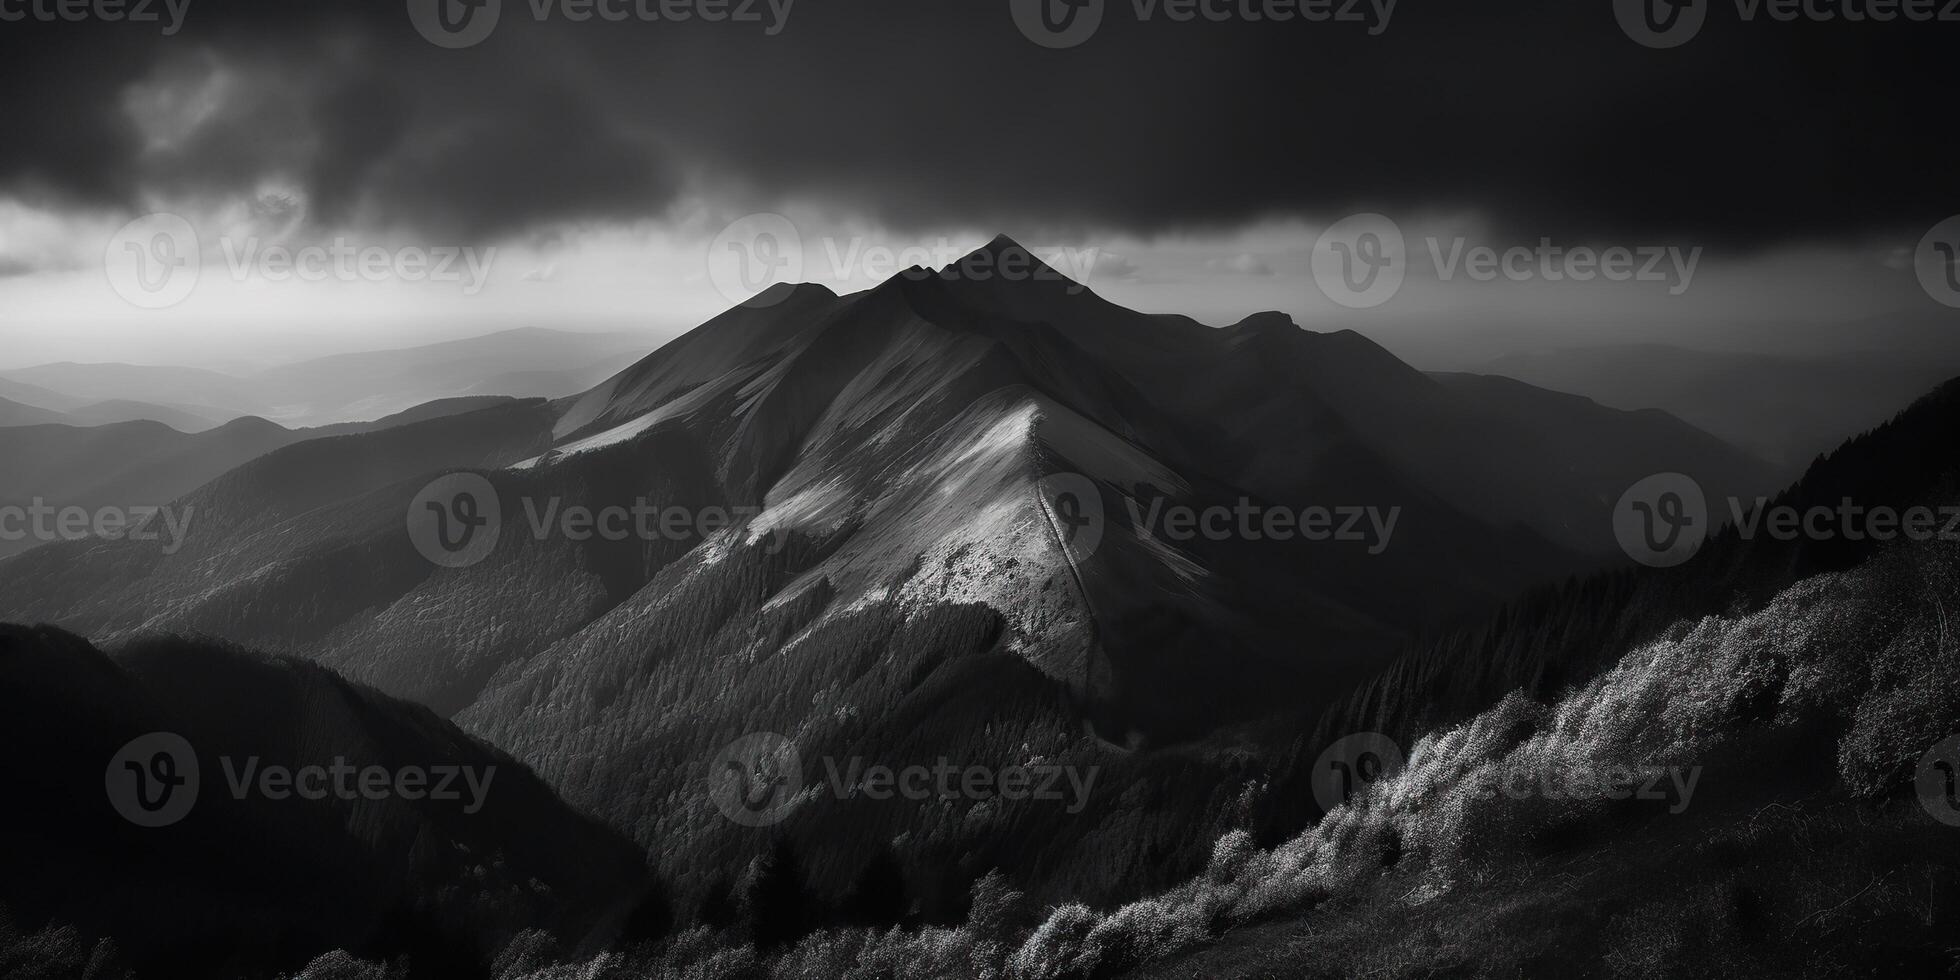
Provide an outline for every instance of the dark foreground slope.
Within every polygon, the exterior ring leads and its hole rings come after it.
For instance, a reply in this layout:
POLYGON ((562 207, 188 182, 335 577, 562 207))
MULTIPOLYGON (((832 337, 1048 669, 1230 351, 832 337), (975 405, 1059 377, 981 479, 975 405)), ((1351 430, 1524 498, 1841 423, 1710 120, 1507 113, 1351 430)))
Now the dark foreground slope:
MULTIPOLYGON (((160 638, 130 645, 112 658, 59 630, 0 625, 0 779, 9 791, 0 815, 0 909, 14 941, 0 956, 0 975, 25 976, 35 956, 60 957, 63 944, 143 977, 271 976, 339 948, 373 959, 406 959, 424 976, 466 976, 482 972, 522 929, 544 930, 560 948, 592 950, 665 927, 664 903, 637 848, 563 805, 527 768, 427 712, 349 683, 316 666, 205 643, 160 638), (325 799, 235 797, 231 779, 246 768, 330 766, 337 762, 396 773, 413 766, 429 772, 429 791, 448 766, 474 769, 484 790, 452 800, 330 791, 325 799), (167 826, 138 826, 119 811, 115 758, 127 743, 157 731, 180 736, 195 755, 197 777, 174 792, 195 794, 187 814, 167 826)), ((46 976, 74 975, 50 962, 46 976)))

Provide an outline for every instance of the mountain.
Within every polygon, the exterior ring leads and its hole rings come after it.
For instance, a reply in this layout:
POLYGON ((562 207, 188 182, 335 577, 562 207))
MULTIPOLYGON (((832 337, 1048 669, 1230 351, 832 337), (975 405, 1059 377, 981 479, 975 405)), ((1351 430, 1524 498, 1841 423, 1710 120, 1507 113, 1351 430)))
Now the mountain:
MULTIPOLYGON (((66 423, 0 427, 0 454, 13 464, 0 474, 0 506, 29 507, 39 501, 58 510, 80 510, 153 508, 172 502, 216 478, 275 449, 312 439, 372 432, 510 402, 508 398, 464 398, 432 403, 378 421, 293 431, 256 417, 241 418, 217 427, 187 433, 154 421, 133 421, 86 427, 66 423)), ((31 531, 15 539, 0 538, 0 558, 23 551, 42 543, 31 531)))
MULTIPOLYGON (((155 507, 171 501, 218 475, 301 436, 261 419, 242 419, 206 432, 188 435, 157 422, 130 422, 83 428, 63 424, 0 428, 0 454, 11 463, 0 475, 0 505, 26 507, 40 501, 60 509, 82 509, 155 507)), ((17 540, 0 540, 0 555, 15 553, 39 544, 31 535, 17 540)))
POLYGON ((85 404, 87 400, 59 393, 46 388, 8 379, 4 372, 0 372, 0 398, 37 408, 55 412, 64 412, 85 404))
POLYGON ((654 937, 665 926, 664 899, 638 848, 569 808, 522 765, 424 710, 352 684, 313 664, 267 657, 223 645, 158 636, 107 656, 81 639, 54 629, 0 626, 0 733, 12 748, 0 762, 0 778, 34 805, 5 807, 0 823, 0 934, 40 934, 50 962, 26 962, 17 946, 3 954, 7 976, 109 975, 126 968, 141 976, 263 976, 294 971, 339 949, 370 960, 403 959, 422 975, 482 975, 523 929, 536 929, 557 949, 593 951, 624 939, 654 937), (135 795, 117 796, 125 745, 170 745, 177 788, 163 791, 157 827, 135 823, 135 795), (420 787, 375 794, 364 773, 380 766, 390 788, 411 786, 399 775, 413 769, 420 787), (308 796, 305 767, 358 769, 362 778, 323 776, 308 796), (291 790, 272 783, 273 770, 297 774, 291 790), (64 966, 58 953, 65 946, 79 953, 64 966))
POLYGON ((379 431, 453 415, 459 415, 505 405, 520 399, 509 396, 487 395, 439 399, 369 422, 353 422, 317 427, 305 430, 309 438, 319 438, 379 431))
MULTIPOLYGON (((1612 573, 1503 610, 1482 633, 1511 641, 1478 650, 1453 641, 1399 663, 1323 719, 1323 733, 1305 741, 1288 725, 1248 728, 1159 770, 1158 801, 1202 761, 1238 760, 1216 802, 1238 787, 1249 812, 1277 800, 1304 825, 1272 837, 1248 811, 1208 841, 1208 855, 1175 886, 1115 904, 1084 897, 1035 905, 1011 883, 990 876, 975 883, 966 920, 956 928, 864 932, 839 925, 815 927, 795 945, 762 950, 760 968, 775 976, 874 975, 896 963, 921 976, 1217 978, 1386 976, 1941 975, 1952 968, 1951 936, 1960 911, 1951 833, 1960 813, 1952 776, 1960 733, 1960 658, 1948 612, 1960 598, 1960 540, 1944 523, 1960 511, 1960 463, 1947 449, 1960 434, 1960 378, 1816 463, 1777 504, 1834 511, 1842 501, 1936 515, 1920 536, 1752 537, 1733 527, 1678 568, 1612 573)), ((709 967, 700 949, 678 946, 608 962, 632 974, 659 975, 709 967)))
POLYGON ((65 416, 58 412, 0 398, 0 427, 45 424, 57 424, 65 421, 65 416))
MULTIPOLYGON (((1442 638, 1430 648, 1403 659, 1358 690, 1321 721, 1324 739, 1342 731, 1373 730, 1404 738, 1456 722, 1518 688, 1542 697, 1588 680, 1630 648, 1704 616, 1757 611, 1806 578, 1859 568, 1889 547, 1870 535, 1784 538, 1730 527, 1711 536, 1689 564, 1667 569, 1630 568, 1531 592, 1486 624, 1442 638)), ((1789 489, 1752 504, 1756 511, 1835 512, 1844 501, 1904 513, 1916 506, 1938 507, 1951 503, 1956 479, 1950 455, 1935 449, 1960 430, 1960 382, 1948 382, 1914 403, 1909 410, 1819 459, 1789 489)), ((1951 539, 1945 516, 1940 516, 1935 530, 1951 539)))
POLYGON ((169 406, 204 406, 199 411, 229 415, 267 415, 271 405, 262 399, 266 392, 258 385, 226 374, 196 368, 105 363, 88 364, 65 362, 0 371, 0 379, 48 390, 79 402, 62 410, 66 411, 96 402, 129 401, 169 406))
POLYGON ((1809 356, 1703 351, 1657 344, 1627 344, 1545 350, 1509 355, 1489 361, 1481 370, 1551 389, 1582 394, 1621 409, 1662 409, 1773 462, 1793 476, 1816 457, 1897 411, 1902 392, 1924 392, 1960 370, 1960 362, 1949 352, 1910 353, 1902 349, 1809 356))
POLYGON ((68 411, 66 419, 69 424, 94 426, 131 421, 156 421, 185 433, 199 433, 216 427, 243 416, 217 409, 201 409, 161 405, 119 399, 88 404, 68 411))
MULTIPOLYGON (((1843 501, 1936 515, 1925 537, 1751 537, 1731 528, 1678 568, 1615 573, 1514 605, 1482 629, 1400 662, 1327 716, 1296 762, 1357 733, 1401 746, 1408 756, 1299 834, 1265 849, 1248 834, 1226 834, 1205 872, 1179 888, 1109 912, 1060 907, 1007 959, 1024 976, 1127 974, 1146 977, 1426 976, 1463 970, 1532 975, 1692 974, 1809 975, 1933 975, 1951 969, 1950 933, 1960 914, 1951 845, 1955 808, 1951 747, 1960 727, 1960 659, 1948 613, 1960 596, 1960 539, 1944 526, 1960 509, 1960 465, 1947 449, 1960 434, 1960 378, 1818 461, 1771 506, 1833 510, 1843 501), (1406 943, 1411 932, 1437 934, 1435 942, 1406 943)), ((875 954, 901 960, 930 953, 898 941, 875 954)), ((938 939, 938 948, 974 948, 975 939, 938 939)))
POLYGON ((1420 637, 1480 617, 1510 595, 1596 566, 1618 492, 1648 471, 1693 470, 1712 484, 1750 479, 1750 460, 1661 415, 1622 413, 1543 391, 1426 378, 1355 334, 1312 334, 1273 314, 1225 328, 1123 310, 1053 273, 1004 238, 944 270, 914 269, 858 295, 784 285, 682 336, 586 392, 282 447, 181 497, 198 530, 172 555, 140 542, 58 542, 0 564, 0 618, 53 622, 114 648, 155 632, 203 634, 314 662, 429 707, 526 762, 568 800, 649 848, 684 909, 712 908, 732 869, 768 857, 771 842, 724 818, 698 788, 718 750, 750 732, 779 732, 812 760, 1041 765, 1095 775, 1079 809, 963 799, 923 815, 905 801, 840 800, 811 785, 779 832, 802 855, 819 902, 844 902, 860 872, 897 859, 924 920, 958 922, 977 878, 1007 868, 1042 900, 1121 901, 1201 871, 1210 839, 1264 804, 1241 783, 1240 725, 1281 714, 1312 719, 1420 637), (471 561, 438 566, 411 539, 434 479, 467 470, 495 492, 479 516, 500 530, 471 561), (1347 512, 1356 540, 1234 530, 1180 534, 1174 515, 1305 514, 1315 506, 1347 512), (644 536, 568 533, 556 517, 608 508, 679 516, 644 536), (1640 455, 1615 467, 1604 445, 1635 438, 1640 455), (1031 269, 1011 281, 978 270, 1031 269))
POLYGON ((144 403, 121 399, 97 402, 89 402, 57 395, 44 389, 21 385, 28 396, 37 399, 32 404, 0 398, 0 428, 29 425, 58 424, 80 426, 98 426, 129 421, 155 421, 185 433, 203 432, 238 417, 237 413, 226 413, 220 410, 200 410, 144 403), (61 404, 69 407, 57 410, 45 404, 61 404))
MULTIPOLYGON (((969 300, 1000 314, 1062 326, 1070 338, 1110 362, 1125 378, 1180 417, 1215 419, 1229 440, 1219 451, 1238 471, 1229 475, 1248 488, 1282 499, 1325 447, 1356 441, 1418 485, 1493 526, 1524 526, 1565 548, 1593 555, 1616 552, 1609 529, 1598 517, 1634 482, 1656 472, 1687 471, 1717 495, 1752 495, 1780 485, 1779 473, 1759 460, 1657 412, 1623 413, 1520 386, 1477 385, 1426 376, 1354 331, 1320 333, 1299 329, 1281 314, 1260 314, 1222 330, 1208 329, 1184 316, 1139 314, 1111 304, 1056 275, 1010 284, 997 277, 970 284, 969 300)), ((989 257, 1018 248, 1002 239, 981 252, 989 257)))
POLYGON ((643 348, 613 355, 589 365, 571 370, 523 370, 494 375, 478 380, 470 386, 469 391, 493 392, 515 397, 539 397, 554 398, 591 389, 639 360, 644 353, 643 348))

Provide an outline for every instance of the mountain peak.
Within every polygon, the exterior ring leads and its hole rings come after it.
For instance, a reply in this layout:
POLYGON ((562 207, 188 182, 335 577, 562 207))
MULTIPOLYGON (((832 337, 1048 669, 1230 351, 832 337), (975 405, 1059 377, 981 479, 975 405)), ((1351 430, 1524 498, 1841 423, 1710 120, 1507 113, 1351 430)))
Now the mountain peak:
POLYGON ((1058 283, 1074 291, 1082 289, 1081 285, 1052 267, 1034 252, 1006 234, 999 234, 986 244, 940 270, 914 270, 910 277, 919 279, 919 271, 949 283, 962 281, 975 283, 1024 282, 1058 283))
POLYGON ((983 248, 987 251, 997 253, 1015 249, 1026 251, 1024 247, 1005 233, 999 233, 983 248))

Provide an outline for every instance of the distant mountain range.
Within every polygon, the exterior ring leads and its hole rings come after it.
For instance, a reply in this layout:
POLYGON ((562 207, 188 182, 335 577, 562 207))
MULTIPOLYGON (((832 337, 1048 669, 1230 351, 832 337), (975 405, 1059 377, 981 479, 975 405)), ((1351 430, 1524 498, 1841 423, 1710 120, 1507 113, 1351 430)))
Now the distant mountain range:
POLYGON ((625 333, 587 333, 530 328, 419 347, 331 356, 239 375, 185 367, 62 363, 0 371, 0 425, 58 423, 87 426, 138 420, 158 421, 189 434, 248 416, 263 417, 292 429, 371 420, 440 399, 487 396, 560 397, 584 390, 638 357, 647 343, 643 336, 625 333), (53 414, 51 418, 7 406, 7 402, 53 414))
MULTIPOLYGON (((378 431, 513 401, 507 397, 445 399, 374 421, 294 430, 254 417, 243 417, 208 430, 188 434, 157 421, 130 421, 83 427, 66 424, 27 424, 0 428, 0 453, 13 463, 0 474, 0 506, 32 507, 37 502, 61 509, 152 508, 167 504, 227 472, 278 448, 311 439, 378 431)), ((16 554, 43 542, 28 536, 15 539, 0 538, 0 557, 16 554)))
POLYGON ((1828 357, 1706 351, 1656 344, 1624 344, 1538 351, 1509 355, 1489 361, 1481 370, 1556 390, 1578 393, 1618 409, 1662 409, 1776 465, 1782 474, 1792 477, 1819 455, 1892 416, 1903 398, 1927 390, 1960 372, 1960 357, 1936 351, 1860 352, 1828 357))

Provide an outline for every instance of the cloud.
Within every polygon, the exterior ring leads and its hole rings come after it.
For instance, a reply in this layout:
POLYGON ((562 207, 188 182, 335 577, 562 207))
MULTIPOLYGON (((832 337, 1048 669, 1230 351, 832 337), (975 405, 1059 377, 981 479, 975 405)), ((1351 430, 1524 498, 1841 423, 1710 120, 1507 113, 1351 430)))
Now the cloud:
POLYGON ((1272 276, 1274 272, 1264 261, 1249 253, 1242 252, 1226 257, 1216 257, 1206 260, 1204 267, 1207 272, 1266 277, 1272 276))
POLYGON ((813 200, 891 227, 1041 228, 1058 234, 1227 228, 1281 214, 1329 218, 1356 211, 1478 210, 1513 240, 1663 240, 1753 247, 1786 239, 1927 227, 1956 209, 1947 170, 1960 137, 1944 123, 1945 33, 1918 25, 1712 24, 1693 44, 1665 53, 1633 45, 1600 4, 1404 5, 1382 37, 1338 24, 1138 22, 1129 5, 1114 4, 1094 41, 1066 52, 1036 48, 1017 32, 1005 4, 802 4, 780 35, 734 23, 537 23, 514 3, 489 41, 464 51, 439 50, 416 35, 400 3, 301 4, 200 0, 174 38, 129 25, 14 24, 0 34, 0 83, 8 132, 0 144, 0 194, 73 206, 134 208, 159 195, 240 195, 270 181, 292 182, 319 222, 382 222, 441 236, 501 236, 559 220, 657 218, 688 188, 715 193, 740 210, 813 200))
POLYGON ((1141 271, 1138 265, 1123 255, 1105 250, 1097 254, 1092 267, 1094 276, 1101 281, 1126 281, 1138 279, 1141 271))

